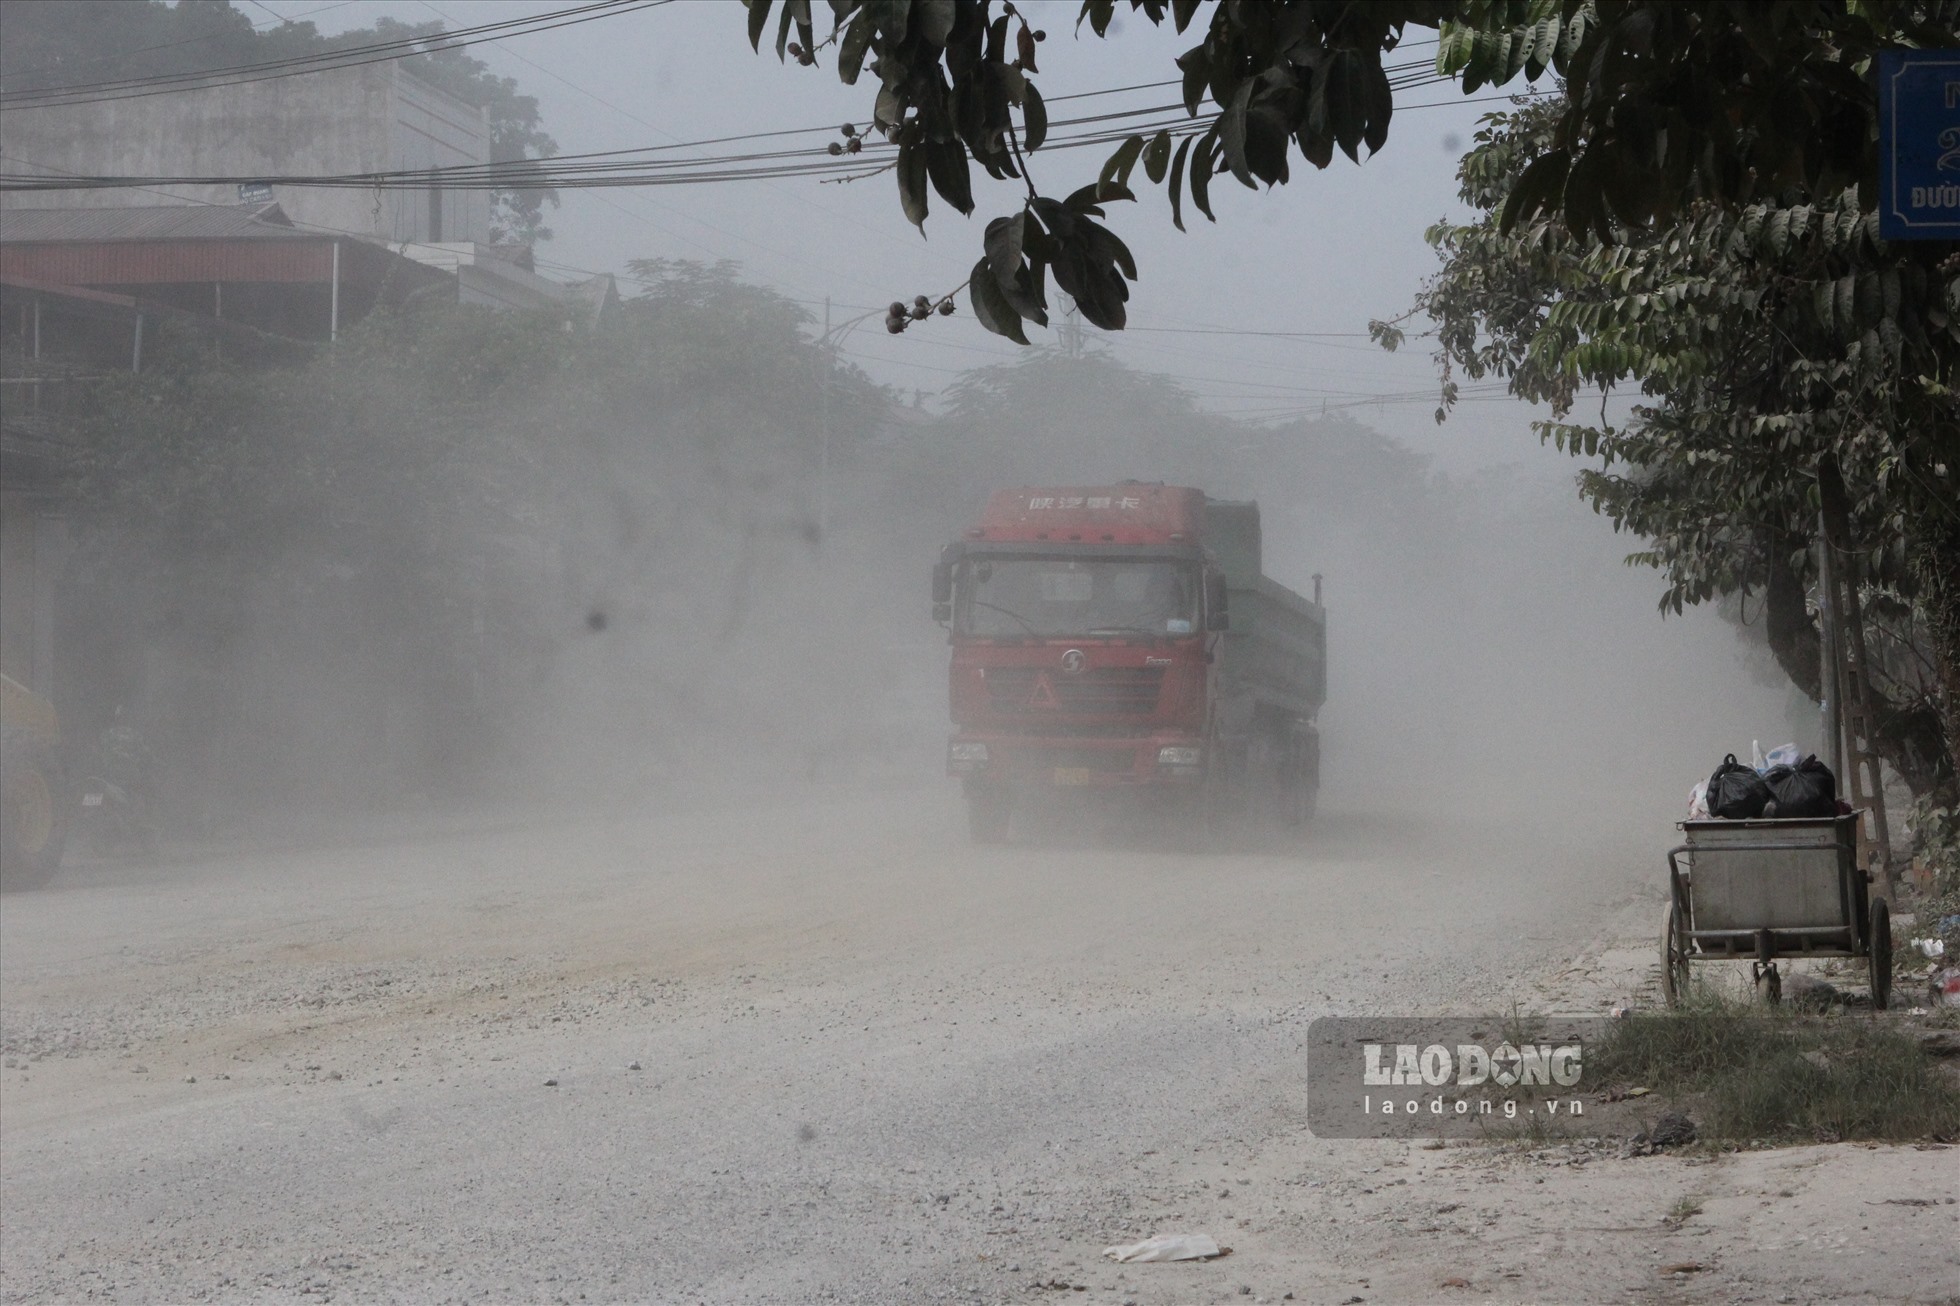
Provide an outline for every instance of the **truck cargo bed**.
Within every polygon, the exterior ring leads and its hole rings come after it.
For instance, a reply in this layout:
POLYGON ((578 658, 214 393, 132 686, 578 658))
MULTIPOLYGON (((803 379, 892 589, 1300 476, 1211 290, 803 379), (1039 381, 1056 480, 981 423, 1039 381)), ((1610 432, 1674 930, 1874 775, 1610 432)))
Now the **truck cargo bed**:
POLYGON ((1325 613, 1322 607, 1262 575, 1248 584, 1229 588, 1230 626, 1225 636, 1225 675, 1260 701, 1312 718, 1325 701, 1325 613))

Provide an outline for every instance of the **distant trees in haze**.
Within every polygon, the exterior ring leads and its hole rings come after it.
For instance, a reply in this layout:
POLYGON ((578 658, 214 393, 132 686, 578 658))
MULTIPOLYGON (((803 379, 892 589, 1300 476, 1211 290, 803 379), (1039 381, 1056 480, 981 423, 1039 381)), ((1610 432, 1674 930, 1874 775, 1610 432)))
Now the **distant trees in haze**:
POLYGON ((303 364, 244 369, 169 331, 153 342, 142 374, 104 378, 78 422, 74 518, 83 544, 63 590, 63 648, 78 716, 123 701, 175 760, 182 785, 235 803, 455 790, 563 740, 573 719, 639 726, 639 754, 655 757, 761 709, 768 687, 738 683, 739 653, 758 629, 802 609, 786 584, 816 553, 817 387, 827 385, 840 460, 882 419, 885 393, 809 340, 802 307, 738 280, 728 265, 637 264, 646 283, 604 330, 567 332, 559 319, 453 305, 374 313, 303 364))

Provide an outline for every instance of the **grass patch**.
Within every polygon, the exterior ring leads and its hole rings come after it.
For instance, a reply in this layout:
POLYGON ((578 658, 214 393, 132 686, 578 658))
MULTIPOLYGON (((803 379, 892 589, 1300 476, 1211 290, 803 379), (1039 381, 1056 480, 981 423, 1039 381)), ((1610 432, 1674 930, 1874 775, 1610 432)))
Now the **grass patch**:
POLYGON ((1617 1024, 1604 1046, 1588 1053, 1588 1069, 1610 1082, 1647 1086, 1672 1097, 1695 1097, 1702 1139, 1739 1142, 1878 1141, 1951 1140, 1960 1137, 1960 1089, 1908 1035, 1876 1021, 1737 1008, 1710 1002, 1663 1014, 1640 1014, 1617 1024))

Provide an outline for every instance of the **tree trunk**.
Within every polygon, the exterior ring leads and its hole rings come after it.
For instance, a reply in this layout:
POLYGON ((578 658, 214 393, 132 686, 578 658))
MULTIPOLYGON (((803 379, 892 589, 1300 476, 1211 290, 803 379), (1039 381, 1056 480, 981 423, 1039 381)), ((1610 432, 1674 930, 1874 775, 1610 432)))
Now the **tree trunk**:
POLYGON ((1814 702, 1822 702, 1820 634, 1806 607, 1805 577, 1791 564, 1791 557, 1808 544, 1806 538, 1792 532, 1772 529, 1765 533, 1764 546, 1767 562, 1765 629, 1774 658, 1796 686, 1814 702))
POLYGON ((1960 514, 1949 505, 1945 513, 1930 513, 1922 524, 1914 556, 1914 572, 1920 588, 1919 603, 1930 630, 1939 681, 1939 709, 1945 752, 1936 782, 1947 803, 1960 802, 1960 780, 1955 777, 1960 765, 1960 514))
MULTIPOLYGON (((1949 555, 1945 565, 1945 600, 1950 608, 1943 637, 1933 595, 1942 588, 1921 568, 1922 602, 1935 628, 1935 653, 1941 665, 1945 688, 1943 711, 1935 715, 1918 702, 1902 705, 1875 693, 1872 702, 1874 740, 1882 758, 1918 798, 1953 783, 1954 704, 1960 702, 1955 671, 1960 663, 1960 583, 1960 557, 1949 555)), ((1790 560, 1808 545, 1806 537, 1791 531, 1771 531, 1764 538, 1767 566, 1765 632, 1774 657, 1793 683, 1813 702, 1822 702, 1820 632, 1807 607, 1806 579, 1790 560)), ((1960 537, 1948 542, 1960 549, 1960 537)))

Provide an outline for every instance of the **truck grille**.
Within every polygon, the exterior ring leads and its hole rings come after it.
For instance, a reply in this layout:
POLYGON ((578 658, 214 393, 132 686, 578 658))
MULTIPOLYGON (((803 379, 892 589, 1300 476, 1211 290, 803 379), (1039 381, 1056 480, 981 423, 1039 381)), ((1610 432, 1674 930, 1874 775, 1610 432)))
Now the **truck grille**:
POLYGON ((989 705, 994 712, 1006 715, 1031 715, 1047 713, 1104 716, 1148 716, 1157 709, 1164 673, 1162 667, 1114 667, 1095 669, 1074 675, 1028 667, 988 668, 985 674, 989 705))
POLYGON ((1043 750, 1029 754, 1042 763, 1053 767, 1082 769, 1108 773, 1127 773, 1136 769, 1133 749, 1111 749, 1069 748, 1043 750))

